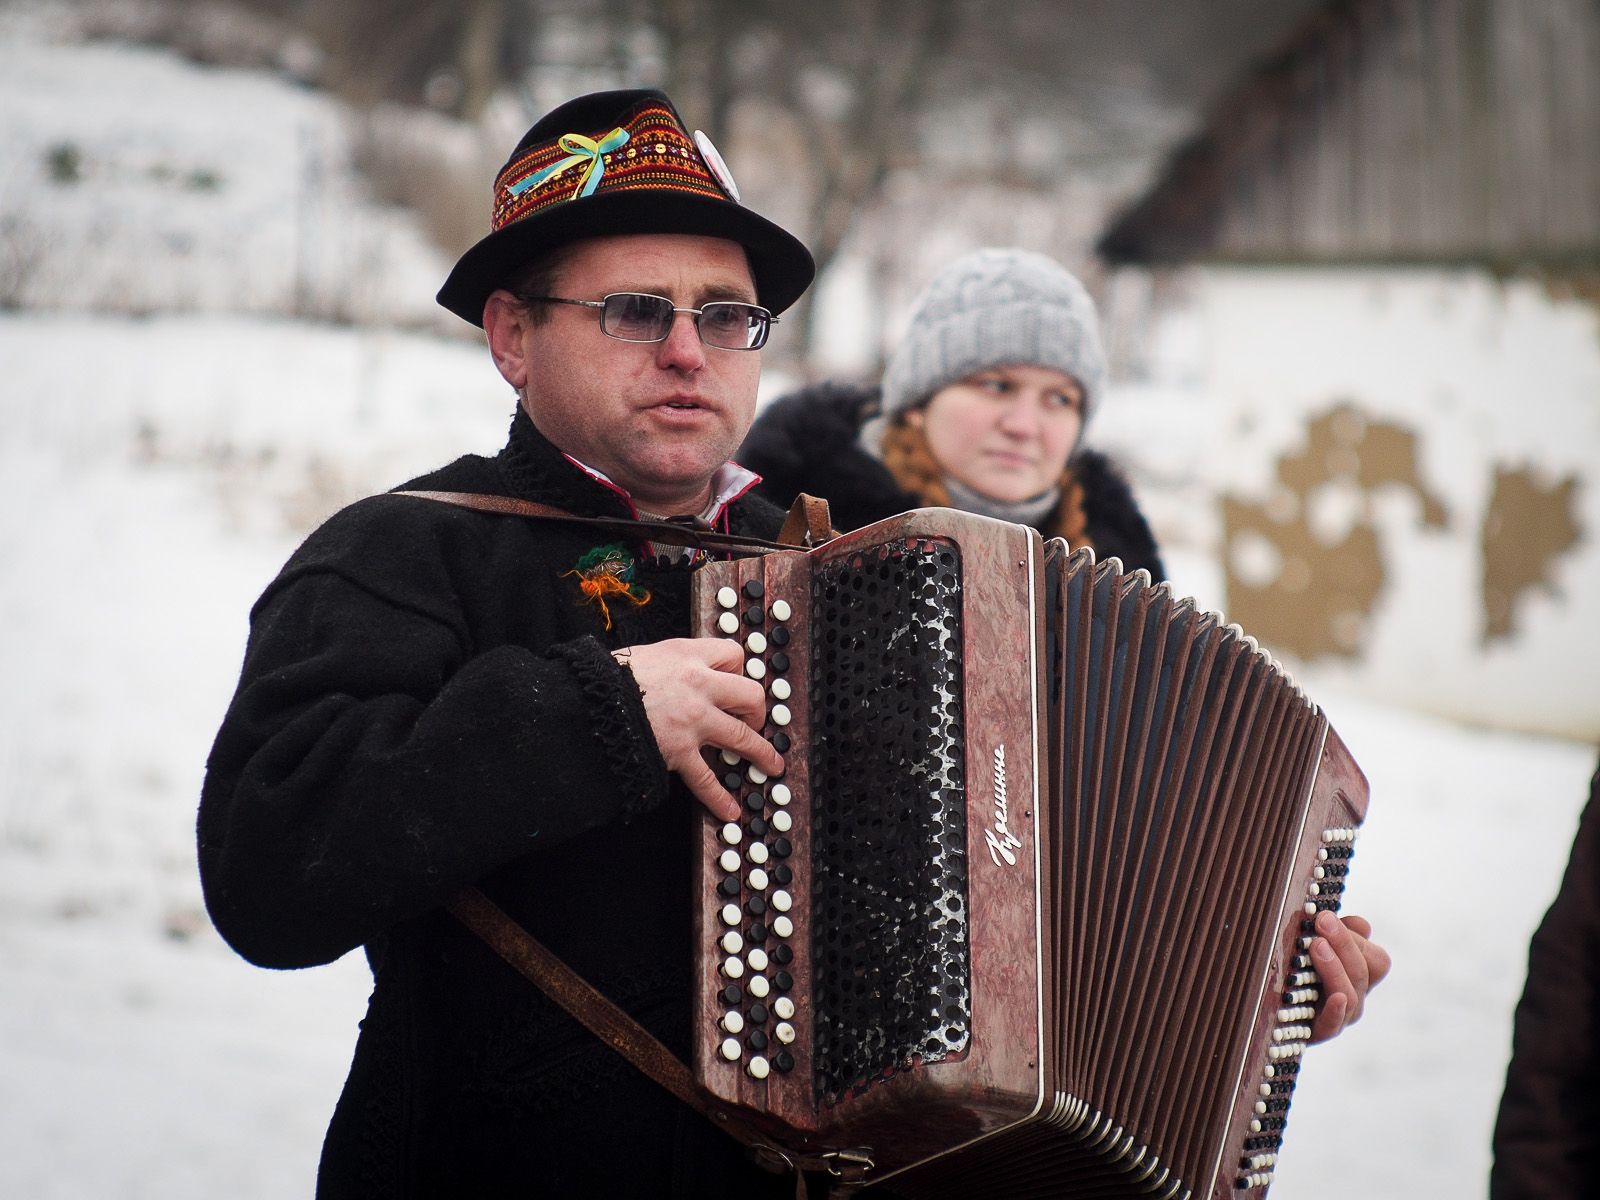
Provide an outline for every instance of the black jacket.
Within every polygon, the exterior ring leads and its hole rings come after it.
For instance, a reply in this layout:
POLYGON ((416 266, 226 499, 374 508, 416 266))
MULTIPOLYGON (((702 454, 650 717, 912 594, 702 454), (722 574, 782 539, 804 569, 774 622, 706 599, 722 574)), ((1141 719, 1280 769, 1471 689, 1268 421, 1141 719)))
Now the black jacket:
POLYGON ((1600 1172, 1600 1028, 1600 773, 1597 769, 1558 894, 1531 940, 1525 988, 1516 1009, 1512 1053, 1493 1136, 1494 1159, 1490 1185, 1491 1200, 1545 1200, 1593 1195, 1600 1172))
MULTIPOLYGON (((310 967, 365 946, 375 986, 323 1153, 319 1197, 679 1196, 792 1194, 781 1180, 746 1164, 740 1149, 566 1016, 439 907, 463 885, 474 883, 677 1053, 689 1056, 691 797, 660 760, 633 678, 612 659, 609 648, 687 634, 688 567, 642 558, 636 579, 651 596, 643 607, 613 605, 613 631, 567 573, 604 537, 570 526, 481 513, 392 494, 359 501, 311 534, 255 605, 242 676, 210 757, 199 813, 199 857, 207 904, 218 930, 245 958, 270 967, 310 967)), ((507 448, 496 458, 466 457, 407 486, 520 496, 586 515, 629 515, 621 498, 572 466, 518 413, 507 448)), ((732 531, 772 536, 782 513, 752 496, 729 507, 732 531)))
MULTIPOLYGON (((901 488, 883 463, 860 446, 858 437, 862 423, 878 409, 879 391, 852 385, 820 384, 775 400, 761 413, 735 458, 764 478, 758 491, 785 509, 800 491, 826 498, 836 528, 848 531, 926 503, 901 488)), ((1069 465, 1083 489, 1087 533, 1099 558, 1118 557, 1129 571, 1144 567, 1158 583, 1165 576, 1153 535, 1120 471, 1104 454, 1080 448, 1069 465)), ((1046 534, 1052 514, 1048 514, 1040 530, 1046 534)))

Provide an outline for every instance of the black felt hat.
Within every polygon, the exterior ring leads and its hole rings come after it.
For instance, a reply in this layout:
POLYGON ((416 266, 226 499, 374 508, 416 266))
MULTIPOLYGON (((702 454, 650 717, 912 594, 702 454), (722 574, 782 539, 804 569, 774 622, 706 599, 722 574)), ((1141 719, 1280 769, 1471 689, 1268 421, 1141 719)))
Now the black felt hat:
POLYGON ((632 233, 683 233, 725 238, 746 248, 760 304, 777 314, 791 305, 810 283, 816 269, 810 253, 794 236, 739 203, 737 188, 719 154, 704 133, 689 133, 668 98, 657 90, 620 90, 583 95, 552 110, 526 133, 495 179, 491 232, 461 256, 438 294, 438 303, 475 325, 481 325, 485 301, 512 273, 542 253, 581 238, 632 233))

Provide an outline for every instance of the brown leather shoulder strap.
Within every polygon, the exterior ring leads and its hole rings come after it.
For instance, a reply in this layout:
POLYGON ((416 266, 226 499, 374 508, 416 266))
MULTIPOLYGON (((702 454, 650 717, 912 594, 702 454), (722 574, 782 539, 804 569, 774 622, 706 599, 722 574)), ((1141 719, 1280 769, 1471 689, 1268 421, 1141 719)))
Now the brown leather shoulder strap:
MULTIPOLYGON (((694 524, 677 521, 639 521, 620 518, 581 517, 554 506, 502 495, 426 490, 402 490, 389 494, 416 497, 495 514, 520 516, 590 526, 608 533, 641 540, 701 549, 734 551, 753 554, 808 547, 811 543, 777 541, 724 533, 702 523, 694 524)), ((827 504, 824 500, 823 507, 825 521, 827 504)))
POLYGON ((719 1105, 697 1084, 690 1069, 638 1023, 564 963, 476 887, 465 888, 444 905, 459 921, 578 1021, 647 1076, 749 1148, 754 1160, 770 1171, 795 1174, 797 1200, 805 1200, 804 1171, 824 1172, 831 1180, 831 1194, 843 1197, 863 1185, 872 1165, 871 1156, 855 1149, 808 1155, 777 1149, 764 1135, 719 1105))
POLYGON ((831 526, 831 518, 828 502, 824 499, 801 492, 796 496, 778 536, 778 541, 783 544, 808 548, 820 545, 837 535, 831 526))

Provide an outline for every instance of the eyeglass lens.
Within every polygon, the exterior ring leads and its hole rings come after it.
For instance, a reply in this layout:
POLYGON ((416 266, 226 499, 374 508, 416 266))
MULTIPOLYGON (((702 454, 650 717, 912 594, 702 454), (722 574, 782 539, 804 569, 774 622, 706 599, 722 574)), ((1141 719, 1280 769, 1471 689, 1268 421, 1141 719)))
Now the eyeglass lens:
MULTIPOLYGON (((650 342, 663 340, 669 335, 676 310, 668 298, 639 293, 614 293, 605 298, 602 319, 603 331, 610 336, 624 340, 650 342)), ((759 307, 737 302, 712 302, 701 307, 696 322, 700 338, 708 345, 729 349, 744 350, 761 348, 767 338, 769 315, 759 307)))

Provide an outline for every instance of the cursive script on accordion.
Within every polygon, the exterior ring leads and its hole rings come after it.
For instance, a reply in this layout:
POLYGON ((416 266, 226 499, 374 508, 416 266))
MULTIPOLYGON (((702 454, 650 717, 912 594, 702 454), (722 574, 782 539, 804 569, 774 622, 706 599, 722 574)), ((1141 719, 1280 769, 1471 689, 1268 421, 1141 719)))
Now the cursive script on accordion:
POLYGON ((694 577, 695 632, 739 641, 748 673, 768 689, 767 735, 787 757, 778 780, 727 754, 710 761, 743 806, 739 821, 704 824, 697 886, 695 1075, 779 1151, 844 1155, 901 1196, 1260 1196, 1270 1184, 1320 988, 1307 951, 1316 912, 1337 907, 1367 798, 1366 781, 1323 714, 1250 637, 1147 578, 1014 525, 941 508, 906 513, 810 549, 706 565, 694 577))

